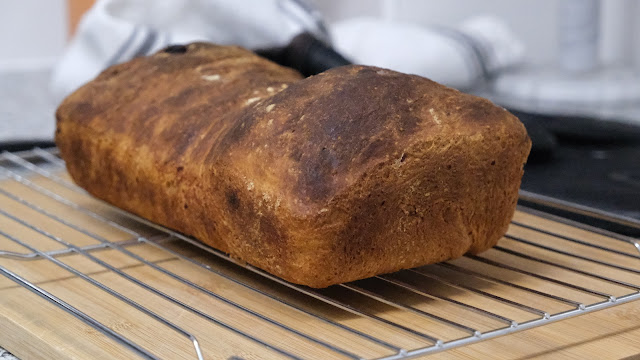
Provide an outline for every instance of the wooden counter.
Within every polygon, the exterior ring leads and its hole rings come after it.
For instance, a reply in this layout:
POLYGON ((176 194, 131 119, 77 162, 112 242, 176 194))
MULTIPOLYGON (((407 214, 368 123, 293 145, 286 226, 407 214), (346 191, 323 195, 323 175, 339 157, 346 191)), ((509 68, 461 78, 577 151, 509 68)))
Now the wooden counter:
MULTIPOLYGON (((542 317, 530 308, 546 310, 552 315, 576 307, 549 296, 577 301, 587 305, 607 300, 603 296, 576 288, 583 287, 619 297, 639 292, 633 289, 569 270, 574 269, 640 285, 640 257, 632 244, 519 211, 506 238, 479 258, 465 258, 449 262, 450 266, 436 265, 313 292, 314 298, 230 262, 153 227, 141 224, 69 186, 67 175, 52 164, 38 168, 15 170, 0 182, 0 250, 23 254, 17 257, 0 257, 5 276, 0 276, 0 344, 22 359, 134 359, 134 352, 103 333, 9 278, 7 270, 43 290, 157 357, 169 359, 196 359, 195 349, 187 335, 196 336, 205 359, 263 359, 296 357, 320 359, 348 359, 350 354, 372 359, 394 354, 393 345, 411 350, 433 345, 423 334, 447 341, 470 336, 469 329, 485 333, 507 326, 503 320, 472 310, 471 305, 521 323, 542 317), (585 242, 581 244, 543 233, 539 229, 585 242), (571 254, 615 264, 618 268, 571 256, 571 254), (34 171, 52 171, 60 178, 35 175, 34 171), (86 280, 58 265, 70 267, 87 276, 86 280), (398 286, 398 282, 421 290, 429 296, 398 286), (325 295, 338 307, 316 299, 325 295), (29 260, 24 257, 36 251, 45 252, 29 260), (476 277, 460 271, 466 270, 480 274, 476 277), (547 295, 536 294, 523 288, 533 289, 547 295), (604 252, 593 244, 611 249, 604 252), (77 251, 62 255, 71 247, 77 251)), ((640 300, 422 357, 432 359, 617 359, 640 354, 640 300)))

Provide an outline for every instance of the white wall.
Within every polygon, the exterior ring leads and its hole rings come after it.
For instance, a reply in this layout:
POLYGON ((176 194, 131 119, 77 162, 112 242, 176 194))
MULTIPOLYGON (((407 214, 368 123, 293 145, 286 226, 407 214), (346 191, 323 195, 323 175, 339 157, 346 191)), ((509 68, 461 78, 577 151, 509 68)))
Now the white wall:
POLYGON ((11 67, 19 67, 49 63, 61 54, 66 43, 67 35, 67 13, 65 0, 0 0, 0 68, 11 67))

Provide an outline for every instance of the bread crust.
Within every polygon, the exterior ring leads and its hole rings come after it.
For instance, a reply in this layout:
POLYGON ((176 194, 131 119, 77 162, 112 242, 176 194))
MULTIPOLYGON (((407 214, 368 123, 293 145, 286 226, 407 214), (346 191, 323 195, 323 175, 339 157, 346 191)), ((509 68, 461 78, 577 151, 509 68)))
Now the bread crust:
POLYGON ((153 221, 192 236, 220 250, 289 281, 313 287, 321 287, 459 257, 468 252, 476 254, 494 245, 506 230, 515 208, 523 167, 531 145, 523 125, 513 115, 486 100, 450 89, 424 78, 368 66, 345 66, 305 79, 292 70, 277 65, 240 48, 198 43, 188 45, 183 53, 162 52, 112 67, 65 99, 58 109, 56 140, 73 180, 95 196, 153 221))

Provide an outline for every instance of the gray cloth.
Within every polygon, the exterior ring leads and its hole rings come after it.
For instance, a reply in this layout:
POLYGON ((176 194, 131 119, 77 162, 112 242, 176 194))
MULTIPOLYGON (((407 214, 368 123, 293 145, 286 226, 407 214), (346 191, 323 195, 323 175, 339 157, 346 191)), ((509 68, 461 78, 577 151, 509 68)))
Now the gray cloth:
POLYGON ((0 346, 0 360, 20 360, 2 348, 0 346))

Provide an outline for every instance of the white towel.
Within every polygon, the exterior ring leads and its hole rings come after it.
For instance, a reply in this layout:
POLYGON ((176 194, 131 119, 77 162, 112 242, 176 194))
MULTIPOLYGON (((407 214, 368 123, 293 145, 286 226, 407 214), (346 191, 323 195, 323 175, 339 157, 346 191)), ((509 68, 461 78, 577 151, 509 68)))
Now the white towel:
POLYGON ((292 38, 304 30, 311 31, 322 37, 314 14, 306 10, 304 5, 298 1, 271 0, 100 0, 85 14, 78 27, 77 32, 53 72, 51 89, 56 98, 60 100, 74 90, 97 75, 108 66, 129 60, 136 56, 150 54, 168 45, 198 41, 207 41, 228 45, 240 45, 251 49, 285 45, 292 38))
MULTIPOLYGON (((99 0, 82 19, 75 37, 53 72, 51 87, 53 94, 58 101, 111 65, 154 52, 168 45, 201 40, 222 44, 233 44, 255 49, 286 45, 294 36, 303 31, 309 31, 326 41, 330 41, 321 18, 313 8, 298 0, 99 0)), ((468 22, 457 28, 431 28, 387 22, 380 19, 355 19, 334 24, 332 31, 335 45, 340 52, 358 63, 376 65, 400 71, 422 75, 451 86, 466 90, 474 86, 478 81, 520 61, 523 53, 523 46, 500 21, 492 18, 481 18, 468 22)))
POLYGON ((394 69, 398 71, 420 75, 441 83, 463 90, 470 90, 483 80, 487 80, 499 72, 522 62, 524 54, 524 46, 500 20, 494 17, 483 16, 472 18, 455 27, 430 27, 386 21, 373 18, 363 18, 349 19, 335 24, 331 29, 335 48, 346 56, 359 63, 394 69))

